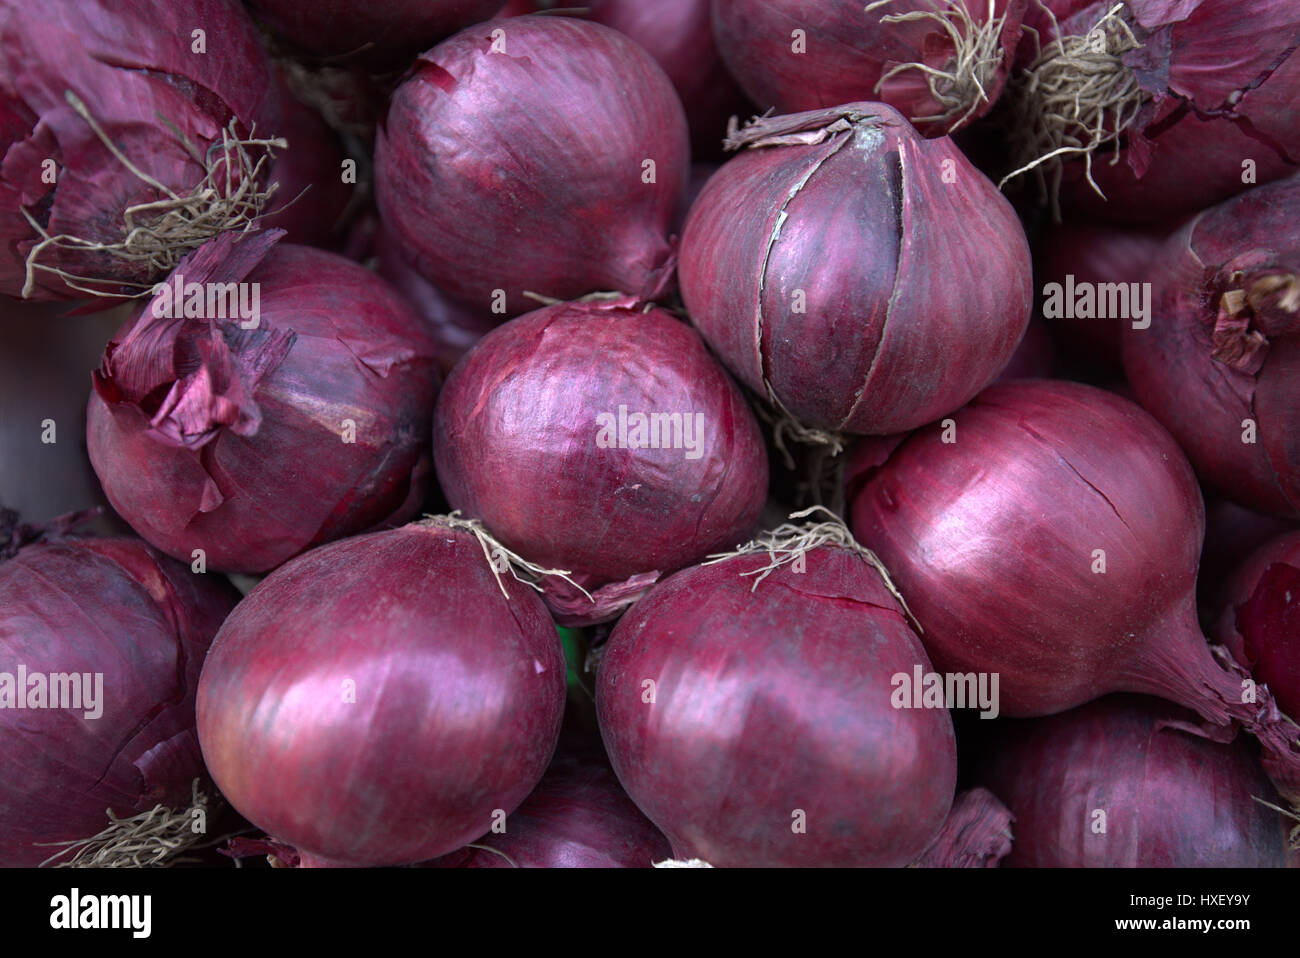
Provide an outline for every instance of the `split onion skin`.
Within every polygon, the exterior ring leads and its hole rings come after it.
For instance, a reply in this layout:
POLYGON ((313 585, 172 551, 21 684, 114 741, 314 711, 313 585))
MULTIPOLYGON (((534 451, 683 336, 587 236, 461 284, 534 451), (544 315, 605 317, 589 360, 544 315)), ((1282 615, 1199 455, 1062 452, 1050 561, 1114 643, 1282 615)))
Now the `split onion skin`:
POLYGON ((669 837, 676 859, 701 859, 717 867, 904 866, 917 859, 937 837, 952 805, 956 776, 955 739, 947 709, 895 709, 891 704, 891 675, 929 669, 929 659, 879 576, 859 555, 838 547, 823 546, 806 552, 806 571, 780 567, 756 586, 750 572, 768 564, 766 553, 736 557, 680 572, 661 583, 620 620, 609 640, 597 677, 597 706, 602 738, 619 779, 643 812, 669 837), (797 832, 798 812, 805 815, 806 833, 797 832))
POLYGON ((475 536, 429 523, 349 539, 313 550, 264 579, 223 625, 204 668, 198 691, 198 731, 205 761, 222 793, 240 813, 277 840, 295 847, 309 865, 390 865, 420 862, 458 849, 490 830, 496 812, 509 815, 538 784, 558 742, 565 696, 565 661, 558 634, 539 596, 504 573, 507 600, 475 536))

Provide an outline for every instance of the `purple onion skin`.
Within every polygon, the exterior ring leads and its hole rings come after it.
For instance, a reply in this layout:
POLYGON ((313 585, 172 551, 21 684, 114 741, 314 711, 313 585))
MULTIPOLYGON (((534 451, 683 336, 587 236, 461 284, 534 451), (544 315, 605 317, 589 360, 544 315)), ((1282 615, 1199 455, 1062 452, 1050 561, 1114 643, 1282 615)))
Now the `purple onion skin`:
POLYGON ((428 864, 433 868, 644 868, 673 857, 667 840, 625 794, 604 756, 587 756, 562 751, 556 755, 537 788, 507 820, 505 833, 484 835, 470 846, 428 864))
POLYGON ((282 134, 288 143, 288 149, 278 154, 268 176, 269 181, 276 185, 276 192, 264 215, 266 225, 286 230, 286 242, 332 249, 340 246, 344 237, 341 220, 355 188, 343 182, 344 148, 338 136, 315 109, 295 98, 281 77, 280 87, 284 113, 282 134))
POLYGON ((0 867, 35 866, 60 850, 33 844, 89 838, 109 825, 104 809, 129 817, 161 803, 176 809, 189 806, 193 779, 205 776, 195 731, 195 691, 203 658, 221 622, 238 601, 239 596, 220 575, 197 575, 135 539, 69 539, 27 546, 0 566, 0 671, 15 675, 20 663, 31 673, 103 673, 100 717, 87 720, 82 709, 0 709, 0 751, 7 774, 0 775, 0 867))
POLYGON ((1300 518, 1300 431, 1295 428, 1300 397, 1300 176, 1257 188, 1195 217, 1165 243, 1149 270, 1152 287, 1152 321, 1149 329, 1124 329, 1123 364, 1138 400, 1173 434, 1208 487, 1249 508, 1292 519, 1300 518), (1247 419, 1255 423, 1255 442, 1246 442, 1247 419), (1270 284, 1283 284, 1274 292, 1266 292, 1270 284))
POLYGON ((1237 660, 1251 670, 1256 680, 1269 686, 1280 708, 1289 715, 1300 714, 1300 531, 1292 531, 1267 542, 1247 558, 1228 583, 1226 600, 1214 630, 1217 640, 1229 648, 1237 660))
POLYGON ((628 301, 560 304, 523 316, 486 335, 449 376, 435 412, 434 443, 439 480, 451 506, 481 519, 507 546, 533 562, 609 582, 648 572, 674 570, 744 540, 755 528, 766 493, 768 470, 762 435, 742 396, 691 328, 658 308, 643 313, 638 304, 628 301), (631 413, 697 413, 704 423, 694 460, 684 448, 601 448, 598 415, 617 416, 620 405, 631 413))
POLYGON ((376 143, 376 193, 381 215, 421 273, 443 290, 479 309, 492 309, 498 289, 504 291, 506 312, 514 316, 534 308, 525 290, 564 300, 607 289, 652 299, 670 285, 672 262, 669 230, 688 177, 690 157, 685 115, 669 80, 651 56, 623 34, 599 25, 569 18, 538 15, 496 21, 464 31, 421 56, 407 80, 395 91, 376 143), (654 183, 643 182, 646 160, 654 161, 654 183), (494 43, 505 43, 506 54, 492 52, 494 43))
POLYGON ((864 117, 848 132, 836 133, 820 144, 752 147, 726 163, 706 184, 686 223, 679 270, 682 293, 689 313, 711 347, 739 379, 762 395, 765 379, 788 410, 804 424, 859 434, 885 434, 909 430, 953 411, 990 383, 1009 362, 1026 328, 1032 303, 1029 249, 1014 210, 947 138, 923 140, 898 113, 885 105, 861 103, 795 119, 776 117, 769 122, 817 130, 848 111, 864 117))
MULTIPOLYGON (((1062 203, 1085 216, 1135 224, 1160 224, 1201 210, 1241 192, 1300 171, 1300 19, 1291 0, 1258 0, 1244 17, 1241 5, 1218 0, 1132 0, 1126 5, 1144 46, 1122 57, 1135 72, 1139 85, 1153 97, 1125 132, 1125 145, 1118 163, 1112 164, 1108 146, 1093 157, 1092 176, 1106 198, 1099 196, 1085 180, 1082 162, 1069 162, 1062 192, 1062 203), (1254 162, 1253 180, 1245 178, 1244 160, 1254 162)), ((1048 2, 1060 21, 1062 35, 1085 35, 1114 4, 1104 0, 1058 3, 1048 2)), ((1044 46, 1058 34, 1032 3, 1025 20, 1039 30, 1044 46)), ((1020 58, 1033 55, 1032 35, 1027 28, 1020 58)))
MULTIPOLYGON (((204 154, 234 116, 243 135, 255 127, 258 136, 276 136, 281 109, 268 58, 242 5, 232 0, 199 0, 181 5, 143 0, 45 0, 37 5, 8 0, 0 4, 0 34, 5 37, 0 63, 0 293, 18 298, 24 285, 27 256, 40 239, 21 211, 25 207, 51 235, 68 234, 94 242, 120 243, 125 232, 123 214, 127 207, 165 197, 116 159, 64 97, 74 90, 106 135, 144 173, 182 195, 191 193, 204 174, 189 150, 204 154), (192 30, 204 28, 210 52, 197 56, 192 50, 192 30), (43 165, 48 158, 57 163, 57 182, 48 182, 43 165), (192 145, 187 147, 160 117, 184 134, 192 145)), ((123 260, 102 252, 46 247, 37 262, 100 282, 86 284, 107 293, 137 292, 126 283, 149 283, 160 277, 148 264, 123 260)), ((37 270, 32 299, 82 299, 86 294, 71 288, 55 273, 37 270)))
POLYGON ((1254 800, 1256 796, 1277 805, 1281 802, 1243 741, 1224 744, 1201 738, 1168 723, 1195 721, 1192 715, 1144 696, 1111 696, 1059 715, 1001 725, 975 776, 1006 802, 1015 816, 1015 841, 1003 867, 1297 867, 1300 857, 1286 850, 1287 818, 1254 800), (1105 813, 1105 832, 1093 830, 1102 820, 1097 811, 1105 813))
MULTIPOLYGON (((381 279, 335 254, 303 247, 279 246, 248 274, 250 282, 261 283, 261 324, 242 348, 236 382, 221 399, 240 405, 238 419, 203 420, 197 426, 171 417, 159 427, 149 425, 159 393, 128 388, 126 378, 147 364, 162 366, 161 384, 169 388, 188 372, 174 357, 195 349, 208 335, 208 320, 184 320, 175 354, 141 344, 123 356, 130 323, 110 345, 89 402, 87 434, 90 457, 111 504, 140 535, 168 554, 189 562, 195 549, 203 549, 209 569, 253 574, 266 572, 311 546, 414 516, 428 486, 431 462, 428 436, 438 379, 435 342, 417 315, 381 279), (287 354, 258 377, 250 368, 284 335, 292 335, 287 354), (355 442, 345 443, 346 419, 355 423, 355 442)), ((238 321, 214 320, 222 335, 239 343, 238 321)), ((217 418, 225 407, 214 403, 206 408, 217 418)), ((189 279, 184 262, 178 270, 189 279)))
POLYGON ((260 20, 281 36, 309 52, 332 59, 343 57, 360 61, 376 69, 402 68, 410 58, 440 40, 472 24, 489 19, 504 6, 504 0, 387 0, 377 3, 366 0, 319 0, 306 4, 293 0, 249 0, 260 20))
POLYGON ((244 817, 317 864, 388 865, 424 861, 460 848, 489 830, 496 808, 511 814, 540 780, 558 741, 565 695, 565 661, 557 632, 539 596, 504 573, 505 598, 477 540, 470 533, 421 524, 344 540, 312 551, 278 570, 251 592, 223 626, 204 667, 198 694, 198 726, 205 762, 222 793, 244 817), (355 702, 344 702, 346 680, 354 682, 355 702))
MULTIPOLYGON (((897 0, 887 8, 868 12, 859 0, 713 0, 713 25, 722 57, 744 90, 761 109, 774 108, 781 113, 813 110, 856 101, 882 100, 911 120, 943 114, 947 109, 935 99, 921 70, 904 71, 877 89, 884 73, 900 63, 923 62, 936 69, 945 69, 955 49, 943 27, 931 20, 886 24, 880 22, 882 16, 932 10, 943 5, 921 0, 897 0), (806 51, 795 52, 794 30, 804 31, 806 51)), ((1005 85, 1027 0, 997 0, 994 16, 1008 15, 1001 42, 1003 61, 985 85, 987 99, 972 113, 971 120, 987 113, 1005 85)), ((972 18, 981 25, 988 20, 987 0, 965 0, 972 18)), ((944 123, 918 124, 936 136, 949 132, 960 115, 944 123)))
POLYGON ((858 556, 836 546, 807 551, 805 572, 785 565, 752 589, 755 577, 741 574, 767 565, 767 555, 748 555, 685 570, 658 585, 615 626, 597 676, 597 707, 604 743, 619 779, 643 812, 668 836, 678 859, 700 858, 715 866, 903 866, 915 860, 936 838, 952 805, 956 774, 955 738, 947 709, 895 709, 891 704, 891 675, 929 669, 927 656, 877 573, 858 556), (806 834, 793 831, 797 809, 806 813, 806 834), (649 704, 646 681, 655 682, 649 704))

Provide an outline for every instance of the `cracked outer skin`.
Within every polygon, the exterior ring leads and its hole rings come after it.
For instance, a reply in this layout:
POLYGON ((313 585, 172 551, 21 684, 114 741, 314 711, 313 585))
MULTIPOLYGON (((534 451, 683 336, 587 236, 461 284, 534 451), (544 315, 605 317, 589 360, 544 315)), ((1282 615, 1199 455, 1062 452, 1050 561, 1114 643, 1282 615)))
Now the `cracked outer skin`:
POLYGON ((1139 402, 1172 433, 1204 481, 1225 496, 1249 508, 1293 519, 1300 518, 1300 435, 1296 404, 1300 374, 1300 312, 1273 301, 1260 310, 1248 309, 1238 318, 1249 320, 1249 330, 1232 331, 1222 310, 1222 295, 1271 276, 1300 277, 1300 246, 1295 227, 1300 211, 1300 175, 1260 187, 1198 215, 1165 243, 1147 273, 1153 284, 1150 329, 1123 329, 1123 357, 1127 377, 1139 402), (1243 443, 1243 420, 1257 422, 1256 443, 1243 443))
POLYGON ((914 433, 864 484, 851 505, 853 535, 878 554, 924 629, 923 640, 939 671, 999 673, 1001 714, 1024 717, 1051 714, 1117 690, 1169 695, 1168 674, 1205 653, 1188 594, 1194 581, 1204 529, 1204 511, 1194 474, 1172 438, 1139 406, 1099 389, 1074 383, 1027 381, 995 385, 954 416, 956 442, 944 444, 939 424, 914 433), (1106 573, 1092 572, 1096 549, 1105 551, 1106 573))
POLYGON ((620 621, 609 641, 597 678, 597 712, 608 755, 622 784, 644 813, 668 836, 678 859, 700 858, 717 867, 905 866, 923 853, 943 826, 953 800, 956 776, 955 737, 947 709, 894 708, 892 675, 931 671, 928 657, 878 573, 861 556, 837 546, 822 546, 805 552, 803 571, 790 564, 774 570, 755 587, 752 572, 769 564, 766 552, 684 570, 661 583, 620 621), (806 812, 807 833, 792 831, 796 808, 806 812), (653 703, 644 702, 646 679, 656 683, 653 703))

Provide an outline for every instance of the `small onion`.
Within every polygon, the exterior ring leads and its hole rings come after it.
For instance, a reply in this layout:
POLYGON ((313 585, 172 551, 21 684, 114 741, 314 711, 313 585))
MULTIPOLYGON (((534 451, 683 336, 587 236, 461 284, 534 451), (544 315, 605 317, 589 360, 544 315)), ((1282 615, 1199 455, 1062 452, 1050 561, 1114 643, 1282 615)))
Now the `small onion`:
MULTIPOLYGON (((636 301, 625 299, 554 305, 515 319, 484 337, 451 373, 436 408, 434 445, 439 479, 450 505, 484 521, 506 546, 535 563, 568 571, 587 589, 631 580, 642 589, 659 574, 678 569, 746 538, 756 525, 767 490, 767 460, 759 428, 740 393, 691 328, 659 308, 644 311, 636 301)), ((608 619, 611 609, 577 595, 572 606, 554 605, 564 625, 608 619)))
POLYGON ((36 844, 89 839, 108 827, 107 809, 124 819, 160 805, 183 808, 190 804, 193 780, 205 776, 195 732, 195 690, 204 656, 221 622, 239 598, 223 577, 199 575, 134 539, 59 539, 27 545, 5 560, 13 514, 0 511, 0 802, 0 867, 37 865, 61 850, 36 844), (74 708, 55 707, 55 674, 74 676, 77 692, 91 695, 74 708), (31 708, 37 675, 46 707, 31 708), (18 687, 20 668, 27 674, 27 685, 18 687))
POLYGON ((1300 175, 1255 189, 1195 217, 1165 243, 1148 270, 1153 289, 1150 328, 1124 328, 1124 366, 1136 397, 1176 438, 1202 479, 1217 492, 1255 510, 1300 519, 1300 341, 1300 175))
POLYGON ((653 58, 623 34, 600 25, 563 17, 536 15, 500 21, 466 30, 425 53, 393 96, 376 144, 376 197, 387 227, 407 249, 408 259, 438 287, 476 307, 517 314, 532 308, 526 290, 563 300, 605 289, 653 299, 671 283, 673 254, 668 233, 690 170, 686 120, 671 84, 653 58))
POLYGON ((558 741, 565 696, 565 659, 556 630, 537 594, 507 574, 495 574, 473 532, 436 519, 394 530, 359 536, 318 548, 269 575, 232 613, 213 643, 198 688, 198 729, 204 760, 221 792, 241 814, 279 841, 293 846, 307 865, 387 865, 418 862, 451 852, 484 834, 500 814, 510 815, 540 780, 558 741))
POLYGON ((271 249, 280 233, 272 230, 235 241, 228 233, 186 259, 168 281, 201 284, 239 283, 242 293, 259 289, 260 316, 254 329, 242 318, 170 318, 153 315, 165 302, 157 296, 109 343, 90 398, 87 430, 90 458, 111 504, 143 538, 187 563, 201 549, 208 568, 241 573, 264 573, 311 546, 386 523, 409 519, 419 507, 430 478, 429 428, 438 378, 433 338, 410 308, 376 276, 335 254, 289 244, 271 249))
POLYGON ((895 111, 881 104, 858 103, 823 111, 757 120, 731 142, 749 148, 728 162, 709 180, 688 217, 681 254, 680 282, 687 309, 706 340, 738 378, 756 392, 773 395, 798 421, 817 428, 881 435, 910 429, 953 411, 990 383, 1010 360, 1028 324, 1032 298, 1028 244, 1012 207, 946 136, 926 141, 895 111))
POLYGON ((1194 716, 1156 700, 1135 696, 1112 696, 1053 717, 1001 724, 974 776, 1004 799, 1016 818, 1016 836, 1005 867, 1203 867, 1300 867, 1300 855, 1287 849, 1288 819, 1255 799, 1277 804, 1278 799, 1244 743, 1223 744, 1195 735, 1194 716))

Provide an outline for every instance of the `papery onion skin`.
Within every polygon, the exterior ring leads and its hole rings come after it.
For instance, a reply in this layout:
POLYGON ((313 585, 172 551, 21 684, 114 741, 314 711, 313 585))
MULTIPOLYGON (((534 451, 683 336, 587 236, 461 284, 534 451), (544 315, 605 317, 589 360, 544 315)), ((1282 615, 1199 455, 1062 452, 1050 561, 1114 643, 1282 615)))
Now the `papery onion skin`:
POLYGON ((748 572, 768 565, 766 552, 684 570, 661 583, 620 620, 608 642, 597 676, 597 706, 602 736, 618 777, 641 810, 669 837, 677 859, 699 858, 719 867, 822 866, 904 866, 915 860, 937 836, 952 804, 956 775, 955 741, 948 710, 893 708, 891 675, 930 667, 924 651, 877 572, 855 553, 832 545, 806 551, 803 572, 784 565, 756 586, 748 572), (801 811, 807 832, 798 831, 801 811))
POLYGON ((655 60, 625 35, 595 23, 537 14, 468 29, 422 55, 408 78, 394 94, 376 143, 376 192, 381 215, 419 270, 440 288, 478 309, 492 309, 501 289, 507 314, 516 315, 535 307, 526 290, 559 300, 611 289, 651 299, 670 287, 673 255, 668 233, 688 177, 690 157, 685 116, 673 87, 655 60))
POLYGON ((769 382, 778 400, 804 425, 859 434, 885 434, 908 430, 953 411, 990 383, 1009 362, 1026 328, 1032 304, 1029 250, 1021 225, 1010 205, 948 138, 923 140, 897 112, 882 104, 857 103, 826 111, 763 120, 757 134, 810 136, 846 117, 853 127, 812 145, 752 146, 726 163, 706 184, 686 223, 679 268, 681 290, 690 316, 714 350, 740 380, 763 396, 769 382))
POLYGON ((1123 330, 1124 367, 1138 401, 1173 434, 1208 487, 1250 508, 1292 519, 1300 518, 1300 432, 1295 427, 1300 406, 1300 233, 1300 175, 1255 189, 1196 216, 1166 242, 1149 269, 1153 304, 1150 328, 1123 330))
MULTIPOLYGON (((50 0, 35 4, 4 0, 0 14, 0 160, 0 293, 19 297, 26 281, 26 259, 41 238, 21 213, 25 207, 50 235, 66 234, 99 243, 120 243, 127 233, 123 215, 127 207, 165 197, 115 158, 64 97, 69 89, 82 100, 101 129, 136 168, 180 195, 188 195, 203 178, 203 169, 168 124, 175 126, 202 156, 235 118, 239 134, 275 137, 280 120, 280 105, 269 62, 252 23, 237 0, 200 0, 182 5, 141 0, 50 0), (206 53, 193 52, 195 29, 205 31, 206 53), (56 179, 50 178, 46 160, 54 160, 56 179)), ((122 260, 103 252, 47 246, 36 262, 99 281, 91 285, 103 293, 134 293, 161 276, 147 262, 122 260)), ((37 269, 29 299, 75 299, 87 296, 53 273, 37 269)))
POLYGON ((491 17, 503 7, 505 0, 385 0, 381 4, 364 0, 315 0, 306 4, 293 0, 249 0, 257 16, 278 34, 309 52, 331 59, 343 58, 363 62, 376 69, 402 68, 418 52, 463 28, 491 17))
POLYGON ((470 846, 429 863, 430 867, 476 868, 645 868, 672 856, 668 841, 628 798, 603 755, 584 755, 564 750, 563 744, 539 785, 508 819, 503 833, 487 833, 470 846))
MULTIPOLYGON (((1291 0, 1258 0, 1246 10, 1229 0, 1127 0, 1123 16, 1135 29, 1142 47, 1121 56, 1143 90, 1152 96, 1123 135, 1123 148, 1116 164, 1109 144, 1094 154, 1091 172, 1104 198, 1085 181, 1082 160, 1067 162, 1062 199, 1064 206, 1090 216, 1119 222, 1157 224, 1200 210, 1259 185, 1300 171, 1300 16, 1291 0)), ((1050 0, 1063 36, 1085 36, 1115 3, 1105 0, 1086 3, 1050 0)), ((1025 22, 1039 30, 1044 50, 1057 35, 1049 19, 1031 4, 1025 22)), ((1034 53, 1029 29, 1021 45, 1021 62, 1034 53)))
POLYGON ((90 457, 111 504, 141 536, 167 553, 190 562, 201 549, 208 569, 254 574, 267 571, 315 544, 414 516, 429 484, 431 459, 428 434, 438 378, 433 338, 408 305, 373 274, 333 253, 285 244, 266 252, 275 235, 259 234, 233 243, 223 236, 182 263, 177 272, 188 282, 246 281, 261 284, 259 327, 244 331, 239 319, 153 320, 151 303, 109 344, 89 401, 87 435, 90 457), (211 342, 230 347, 233 371, 225 370, 226 356, 218 350, 197 373, 185 362, 211 342), (158 402, 167 389, 183 403, 170 412, 158 402))
POLYGON ((997 868, 1013 847, 1012 823, 1014 818, 1003 802, 985 788, 973 788, 959 793, 937 839, 915 863, 915 867, 940 868, 997 868))
POLYGON ((324 545, 277 570, 248 595, 223 626, 204 667, 198 694, 198 731, 205 761, 222 793, 242 815, 314 864, 389 865, 422 861, 456 850, 491 828, 494 811, 511 814, 540 780, 558 741, 565 694, 565 664, 560 639, 540 597, 504 572, 498 580, 473 534, 439 526, 437 520, 324 545))
POLYGON ((1268 685, 1281 709, 1289 715, 1300 714, 1300 531, 1293 531, 1271 540, 1252 553, 1236 572, 1227 585, 1227 597, 1215 630, 1216 639, 1229 648, 1237 660, 1250 669, 1255 679, 1268 685))
MULTIPOLYGON (((898 0, 872 12, 860 0, 713 0, 713 23, 722 57, 759 110, 774 108, 781 113, 814 110, 862 100, 882 100, 913 121, 945 114, 949 108, 935 99, 922 70, 904 70, 877 88, 884 74, 899 64, 918 62, 939 70, 947 69, 954 52, 953 41, 941 24, 929 19, 900 23, 881 23, 881 17, 939 10, 944 4, 920 0, 898 0)), ((1028 0, 995 0, 994 18, 1007 17, 998 45, 1001 62, 984 80, 985 99, 973 96, 970 120, 985 115, 996 101, 1006 81, 1020 33, 1020 24, 1028 0)), ((968 110, 964 108, 945 121, 918 125, 931 136, 949 133, 968 110)), ((981 27, 989 21, 988 0, 958 0, 981 27)))
POLYGON ((5 772, 0 777, 0 867, 35 866, 61 850, 34 844, 91 838, 110 824, 105 809, 127 818, 161 803, 174 809, 189 806, 193 779, 205 777, 195 730, 195 692, 204 656, 219 626, 240 597, 220 575, 197 575, 136 539, 66 539, 26 546, 14 558, 0 562, 0 671, 14 677, 20 664, 31 673, 102 673, 101 716, 87 720, 84 709, 0 709, 0 752, 5 772))
POLYGON ((435 415, 435 455, 440 483, 452 506, 482 520, 504 544, 532 562, 576 573, 594 585, 677 569, 744 540, 755 528, 766 494, 768 470, 761 432, 740 392, 691 328, 659 308, 647 312, 633 300, 552 305, 514 320, 487 335, 456 367, 441 393, 435 415), (623 448, 616 433, 621 406, 630 415, 683 414, 682 448, 631 448, 634 437, 629 428, 623 448), (614 433, 603 434, 602 416, 613 416, 614 433))
POLYGON ((1287 852, 1288 819, 1254 799, 1280 803, 1245 742, 1218 743, 1195 736, 1172 724, 1194 721, 1190 713, 1146 697, 1115 695, 1055 716, 1007 723, 994 730, 974 777, 1001 796, 1016 816, 1016 839, 1002 867, 1300 867, 1300 856, 1287 852))

